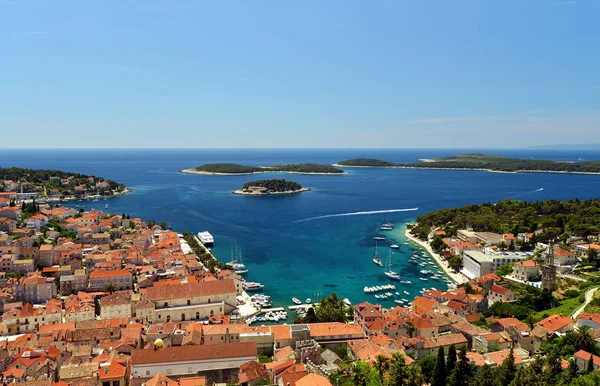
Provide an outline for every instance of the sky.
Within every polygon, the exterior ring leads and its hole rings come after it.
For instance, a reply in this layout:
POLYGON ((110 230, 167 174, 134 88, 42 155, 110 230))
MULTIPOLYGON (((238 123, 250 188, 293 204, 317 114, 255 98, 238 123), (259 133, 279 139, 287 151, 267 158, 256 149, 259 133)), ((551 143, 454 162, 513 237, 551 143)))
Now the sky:
POLYGON ((84 1, 0 0, 0 148, 53 148, 279 148, 401 148, 410 147, 489 148, 600 142, 600 28, 598 24, 600 0, 462 0, 416 1, 292 0, 192 1, 122 0, 84 1))

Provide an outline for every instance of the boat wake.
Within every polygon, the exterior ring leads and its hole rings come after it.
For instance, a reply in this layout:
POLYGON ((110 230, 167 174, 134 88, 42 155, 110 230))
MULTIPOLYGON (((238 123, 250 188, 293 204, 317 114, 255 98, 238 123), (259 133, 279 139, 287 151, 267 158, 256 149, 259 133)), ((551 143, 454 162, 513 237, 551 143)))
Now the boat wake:
POLYGON ((536 189, 535 191, 544 191, 544 188, 538 188, 540 189, 536 189))
POLYGON ((415 211, 420 208, 405 208, 403 209, 396 209, 382 210, 366 211, 354 212, 334 214, 324 215, 293 221, 295 223, 303 222, 321 219, 336 217, 354 216, 365 215, 402 212, 415 211))

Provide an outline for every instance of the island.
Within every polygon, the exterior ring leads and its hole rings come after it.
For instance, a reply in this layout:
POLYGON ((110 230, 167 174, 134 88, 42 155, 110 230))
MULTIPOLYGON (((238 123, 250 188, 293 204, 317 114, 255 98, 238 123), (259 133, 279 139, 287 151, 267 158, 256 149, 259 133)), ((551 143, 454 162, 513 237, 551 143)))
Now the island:
POLYGON ((416 163, 395 163, 376 159, 366 158, 359 158, 341 161, 331 166, 350 167, 393 168, 413 168, 436 169, 465 170, 480 170, 496 172, 506 172, 510 173, 523 172, 539 172, 562 173, 591 174, 596 174, 600 173, 600 160, 569 162, 563 162, 548 160, 542 160, 524 159, 477 153, 467 153, 461 155, 446 157, 435 159, 423 159, 416 163))
POLYGON ((182 173, 212 175, 239 175, 256 174, 270 172, 290 173, 301 174, 346 174, 343 170, 331 165, 324 165, 312 163, 294 164, 283 164, 267 166, 251 166, 229 163, 217 163, 215 164, 206 164, 194 168, 181 170, 182 173))
POLYGON ((294 194, 309 191, 310 189, 302 187, 299 183, 282 179, 271 179, 269 180, 258 180, 245 183, 241 189, 233 191, 234 194, 258 196, 280 195, 289 194, 294 194))
POLYGON ((111 196, 130 192, 125 185, 114 181, 91 175, 54 170, 31 169, 11 167, 9 168, 0 168, 0 192, 9 193, 13 192, 18 199, 31 199, 40 198, 52 201, 83 199, 111 196))

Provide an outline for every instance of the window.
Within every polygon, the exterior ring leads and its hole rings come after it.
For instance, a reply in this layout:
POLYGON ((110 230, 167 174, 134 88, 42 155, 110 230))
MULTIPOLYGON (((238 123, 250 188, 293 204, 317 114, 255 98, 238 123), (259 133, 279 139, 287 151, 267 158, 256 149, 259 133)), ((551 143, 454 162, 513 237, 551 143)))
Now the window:
POLYGON ((167 370, 167 374, 170 375, 172 374, 172 371, 169 367, 167 370))
POLYGON ((149 376, 150 375, 150 371, 148 370, 146 370, 146 375, 149 376))
POLYGON ((191 303, 191 301, 189 298, 187 301, 187 302, 188 307, 191 303))
POLYGON ((188 367, 188 373, 192 373, 193 369, 192 371, 192 367, 188 367))

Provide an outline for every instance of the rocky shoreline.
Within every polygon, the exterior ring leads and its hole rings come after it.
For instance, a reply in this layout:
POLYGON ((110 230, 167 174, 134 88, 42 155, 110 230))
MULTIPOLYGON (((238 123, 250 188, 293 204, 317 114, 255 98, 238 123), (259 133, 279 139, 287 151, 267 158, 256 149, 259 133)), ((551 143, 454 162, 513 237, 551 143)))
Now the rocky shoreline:
POLYGON ((248 191, 241 189, 236 190, 232 192, 234 194, 252 196, 268 196, 285 195, 296 194, 309 191, 312 190, 309 188, 303 188, 301 189, 292 191, 274 192, 269 192, 265 193, 258 191, 248 191))
POLYGON ((205 175, 228 176, 233 176, 248 175, 268 173, 281 173, 292 174, 315 175, 340 175, 347 174, 346 172, 340 173, 324 173, 302 172, 284 171, 270 170, 266 167, 264 171, 251 172, 243 173, 222 173, 214 172, 198 171, 192 168, 193 169, 186 169, 180 170, 180 173, 190 174, 205 175))
MULTIPOLYGON (((444 170, 467 171, 483 171, 497 173, 517 174, 518 173, 544 173, 565 174, 569 174, 600 175, 600 172, 587 172, 565 171, 537 170, 529 170, 507 171, 479 168, 448 168, 425 166, 427 167, 411 166, 362 166, 343 165, 335 163, 331 165, 336 167, 355 168, 376 168, 399 169, 413 169, 436 170, 444 170)), ((425 162, 428 163, 435 163, 433 162, 425 162)))

